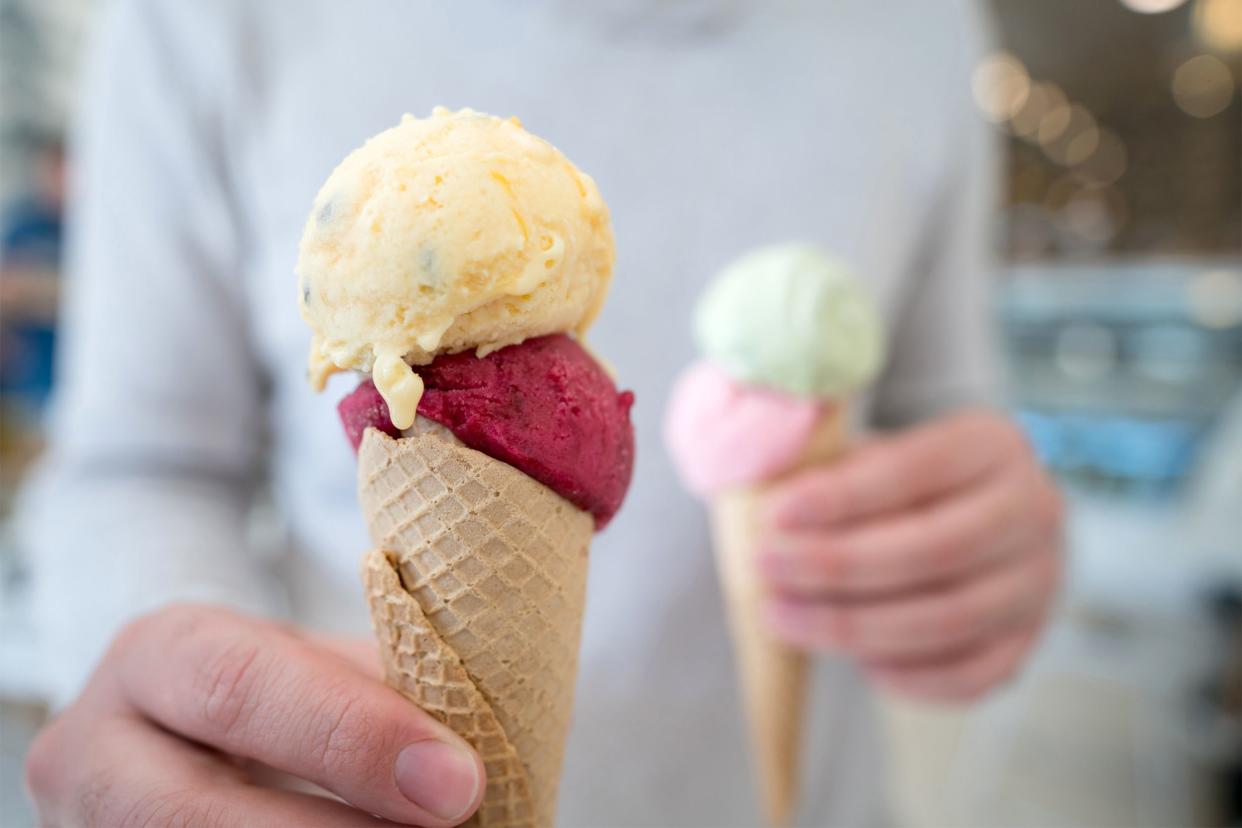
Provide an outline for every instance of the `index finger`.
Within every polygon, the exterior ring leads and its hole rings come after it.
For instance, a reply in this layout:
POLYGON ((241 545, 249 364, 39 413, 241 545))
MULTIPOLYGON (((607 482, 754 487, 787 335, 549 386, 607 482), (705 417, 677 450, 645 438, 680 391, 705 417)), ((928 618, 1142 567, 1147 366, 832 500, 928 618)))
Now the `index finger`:
POLYGON ((322 786, 358 807, 392 820, 433 828, 458 824, 476 808, 484 790, 482 762, 463 739, 392 690, 359 672, 339 656, 267 623, 210 608, 182 607, 148 616, 125 633, 131 640, 120 648, 118 679, 123 698, 145 715, 171 731, 228 753, 251 758, 322 786))
POLYGON ((778 528, 794 530, 838 525, 913 506, 968 485, 1001 467, 1007 448, 1020 439, 1015 428, 996 415, 970 411, 860 446, 830 465, 812 469, 773 486, 767 495, 766 512, 770 524, 778 528))

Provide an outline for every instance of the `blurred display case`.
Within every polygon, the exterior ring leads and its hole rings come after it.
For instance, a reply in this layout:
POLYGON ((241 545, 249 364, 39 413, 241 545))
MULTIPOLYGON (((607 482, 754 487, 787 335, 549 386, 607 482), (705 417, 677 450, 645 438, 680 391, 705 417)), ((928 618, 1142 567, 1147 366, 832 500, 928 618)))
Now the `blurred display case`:
POLYGON ((998 313, 1009 373, 1010 400, 1038 452, 1063 482, 1069 501, 1066 577, 1059 609, 1030 667, 1014 687, 958 721, 927 713, 908 731, 923 739, 939 734, 937 771, 919 804, 948 825, 1233 825, 1240 816, 1236 775, 1242 750, 1239 615, 1242 573, 1242 263, 1235 257, 1022 263, 1008 268, 998 296, 998 313))
POLYGON ((1161 499, 1177 496, 1193 469, 1203 445, 1242 386, 1242 269, 1236 261, 1122 261, 1087 264, 1044 264, 1013 267, 1006 282, 999 307, 1009 364, 1012 399, 1040 455, 1072 488, 1089 492, 1161 499))

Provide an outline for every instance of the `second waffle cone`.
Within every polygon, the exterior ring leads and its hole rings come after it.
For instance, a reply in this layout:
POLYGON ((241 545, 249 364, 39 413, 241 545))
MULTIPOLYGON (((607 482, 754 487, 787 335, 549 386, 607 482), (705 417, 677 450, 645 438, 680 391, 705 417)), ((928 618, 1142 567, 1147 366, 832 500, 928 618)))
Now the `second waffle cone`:
MULTIPOLYGON (((770 637, 760 616, 765 595, 755 563, 761 528, 758 511, 765 485, 727 490, 714 498, 711 507, 713 542, 733 642, 735 658, 752 745, 752 756, 766 817, 773 827, 791 823, 799 794, 801 739, 804 723, 808 667, 806 654, 770 637)), ((827 411, 798 461, 783 473, 782 477, 835 458, 845 449, 846 409, 839 404, 827 411)))

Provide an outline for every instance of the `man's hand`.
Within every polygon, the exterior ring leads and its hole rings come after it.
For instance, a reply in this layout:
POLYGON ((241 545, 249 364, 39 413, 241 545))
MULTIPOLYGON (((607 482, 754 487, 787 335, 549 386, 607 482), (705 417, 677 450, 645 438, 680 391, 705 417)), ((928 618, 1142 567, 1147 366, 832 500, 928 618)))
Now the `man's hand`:
POLYGON ((774 488, 765 506, 768 532, 758 563, 773 591, 767 618, 774 633, 795 645, 850 654, 877 683, 916 698, 947 701, 974 699, 1013 675, 1036 637, 1060 580, 1063 509, 1060 497, 1015 426, 996 414, 976 412, 952 416, 896 436, 865 444, 836 463, 795 476, 774 488))
POLYGON ((268 622, 209 607, 179 606, 156 612, 133 623, 118 636, 78 700, 45 728, 32 746, 27 762, 27 780, 43 825, 274 825, 375 826, 374 814, 394 822, 436 828, 458 824, 477 808, 485 786, 482 762, 462 739, 380 682, 374 657, 340 643, 318 642, 268 622), (348 802, 255 784, 273 769, 326 788, 348 802))

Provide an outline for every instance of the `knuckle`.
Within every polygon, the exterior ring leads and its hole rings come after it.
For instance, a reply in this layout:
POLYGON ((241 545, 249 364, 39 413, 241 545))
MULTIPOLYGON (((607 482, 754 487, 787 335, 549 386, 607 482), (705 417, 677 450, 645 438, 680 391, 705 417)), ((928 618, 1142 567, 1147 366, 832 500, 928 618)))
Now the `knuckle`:
MULTIPOLYGON (((1049 550, 1041 550, 1041 554, 1035 555, 1028 569, 1030 573, 1029 579, 1035 588, 1035 593, 1041 598, 1047 601, 1057 590, 1061 575, 1061 562, 1060 557, 1049 544, 1049 550)), ((1043 601, 1035 602, 1042 605, 1043 601)))
POLYGON ((958 428, 970 436, 978 438, 995 435, 998 426, 1006 421, 1003 417, 999 417, 995 413, 984 408, 971 408, 962 411, 956 415, 955 422, 958 428))
POLYGON ((971 677, 966 688, 966 698, 971 701, 980 701, 1002 690, 1013 678, 1014 672, 1013 668, 1007 668, 999 672, 971 677))
POLYGON ((814 578, 818 582, 817 586, 830 587, 847 585, 855 574, 853 555, 847 545, 841 544, 835 547, 825 546, 818 546, 807 551, 806 556, 810 564, 809 568, 814 578))
POLYGON ((999 688, 1007 686, 1016 681, 1022 672, 1025 665, 1025 653, 1017 655, 1009 660, 1002 668, 997 677, 993 685, 994 688, 999 688))
POLYGON ((85 781, 76 791, 77 811, 81 823, 87 825, 127 825, 130 823, 124 819, 123 808, 119 807, 117 794, 118 780, 116 767, 105 767, 96 770, 88 775, 85 781))
POLYGON ((1029 444, 1022 429, 1009 418, 989 412, 978 411, 964 415, 965 419, 964 426, 969 439, 990 447, 995 453, 1007 456, 1029 452, 1029 444))
POLYGON ((324 704, 316 713, 318 724, 313 730, 316 761, 326 774, 335 775, 345 772, 352 774, 362 771, 369 775, 383 760, 371 747, 378 734, 382 733, 367 705, 357 696, 347 693, 328 694, 331 701, 324 704))
POLYGON ((1045 523, 1059 533, 1061 528, 1064 524, 1066 516, 1066 505, 1064 497, 1058 488, 1049 481, 1044 480, 1045 495, 1043 499, 1043 516, 1045 523))
POLYGON ((854 514, 859 510, 863 499, 857 482, 851 475, 836 475, 825 470, 816 479, 816 488, 821 516, 825 521, 833 521, 840 517, 854 514))
MULTIPOLYGON (((963 562, 967 557, 968 543, 962 532, 950 530, 939 532, 929 532, 923 540, 927 564, 931 575, 941 577, 954 574, 962 568, 963 562)), ((911 541, 917 543, 916 539, 911 541)))
POLYGON ((1066 565, 1061 545, 1060 539, 1053 540, 1051 553, 1047 555, 1047 583, 1048 601, 1051 602, 1064 585, 1066 565))
POLYGON ((164 637, 179 640, 187 638, 221 615, 222 611, 207 606, 191 604, 169 604, 136 617, 123 626, 113 639, 111 650, 122 653, 142 648, 146 643, 164 637))
POLYGON ((141 651, 145 643, 150 640, 152 635, 158 628, 158 620, 161 610, 141 615, 129 621, 121 627, 113 637, 103 661, 123 660, 130 653, 141 651))
POLYGON ((968 668, 962 677, 960 686, 962 698, 969 701, 979 701, 1009 683, 1017 674, 1022 659, 1012 655, 1006 655, 1002 660, 987 659, 968 668))
POLYGON ((1009 418, 995 415, 985 415, 985 428, 991 439, 1003 447, 1009 449, 1021 449, 1027 446, 1024 434, 1017 424, 1009 418))
POLYGON ((809 524, 828 522, 843 508, 838 495, 841 488, 834 472, 824 469, 814 469, 803 474, 788 487, 784 496, 798 523, 809 524))
POLYGON ((24 770, 26 786, 34 798, 40 802, 49 801, 61 786, 66 766, 65 745, 67 724, 63 715, 44 726, 30 746, 26 757, 24 770))
POLYGON ((154 789, 140 795, 127 805, 116 824, 138 828, 214 828, 227 824, 223 804, 218 798, 183 789, 154 789))
POLYGON ((231 613, 213 606, 189 603, 178 603, 165 606, 139 619, 140 623, 145 622, 176 639, 189 638, 199 634, 203 629, 218 626, 220 622, 231 617, 231 613))
POLYGON ((975 610, 968 600, 950 600, 946 599, 940 604, 938 612, 934 615, 935 623, 929 626, 928 634, 942 641, 956 642, 971 636, 975 629, 977 622, 975 610))
POLYGON ((980 538, 993 538, 1003 536, 1007 530, 1031 525, 1033 515, 1037 521, 1043 504, 1039 488, 1030 486, 1030 473, 1022 472, 1004 474, 983 493, 978 512, 971 524, 973 535, 980 538))
POLYGON ((199 652, 196 671, 191 683, 194 715, 207 731, 226 737, 237 729, 253 703, 262 673, 261 649, 258 644, 238 635, 223 642, 213 640, 198 643, 198 651, 191 644, 191 652, 199 652))
POLYGON ((953 693, 954 698, 961 702, 968 703, 973 703, 981 701, 991 694, 992 688, 989 683, 971 677, 967 677, 961 681, 953 693))
POLYGON ((863 631, 860 626, 864 623, 857 613, 847 608, 837 609, 824 608, 818 615, 818 622, 816 626, 816 639, 824 646, 836 645, 841 646, 846 646, 860 638, 863 631))

